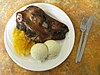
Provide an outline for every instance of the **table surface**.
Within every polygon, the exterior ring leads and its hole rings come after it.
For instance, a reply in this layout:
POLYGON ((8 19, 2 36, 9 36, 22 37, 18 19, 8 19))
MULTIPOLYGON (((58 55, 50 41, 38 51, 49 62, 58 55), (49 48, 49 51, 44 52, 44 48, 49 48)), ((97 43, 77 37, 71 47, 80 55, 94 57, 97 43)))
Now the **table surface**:
POLYGON ((0 0, 0 75, 34 75, 100 75, 100 0, 0 0), (12 61, 7 52, 6 51, 4 43, 4 30, 6 26, 7 22, 14 12, 20 8, 31 3, 35 3, 33 2, 42 2, 49 3, 53 4, 57 6, 66 12, 72 21, 75 29, 75 41, 73 49, 70 55, 62 64, 55 68, 51 70, 42 72, 37 72, 26 70, 22 68, 12 61), (95 14, 95 19, 94 19, 92 27, 88 38, 87 43, 83 57, 81 62, 77 64, 75 64, 75 61, 77 49, 79 41, 79 39, 81 34, 80 29, 80 25, 82 18, 82 16, 88 17, 93 14, 95 14))

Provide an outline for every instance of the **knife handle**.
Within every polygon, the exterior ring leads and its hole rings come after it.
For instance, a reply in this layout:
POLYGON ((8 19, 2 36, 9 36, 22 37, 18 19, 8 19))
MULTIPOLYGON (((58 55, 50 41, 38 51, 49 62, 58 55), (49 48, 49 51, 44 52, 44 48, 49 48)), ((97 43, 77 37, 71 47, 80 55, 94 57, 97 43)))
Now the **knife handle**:
POLYGON ((88 36, 88 34, 87 32, 84 38, 84 39, 81 50, 78 58, 78 62, 80 62, 82 58, 85 48, 88 36))

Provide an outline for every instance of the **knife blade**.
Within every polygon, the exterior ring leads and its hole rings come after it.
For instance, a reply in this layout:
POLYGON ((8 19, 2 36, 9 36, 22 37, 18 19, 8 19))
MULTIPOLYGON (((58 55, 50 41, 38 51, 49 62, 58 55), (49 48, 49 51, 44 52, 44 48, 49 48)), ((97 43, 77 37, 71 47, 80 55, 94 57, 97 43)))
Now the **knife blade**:
POLYGON ((87 22, 86 25, 87 26, 86 33, 89 34, 90 28, 91 28, 94 17, 94 15, 90 16, 90 17, 87 22))
POLYGON ((81 50, 79 55, 78 62, 80 62, 82 58, 85 48, 88 36, 90 30, 92 26, 93 18, 94 20, 94 15, 92 15, 92 17, 91 15, 86 23, 86 27, 87 25, 86 29, 87 27, 85 37, 83 42, 81 50))

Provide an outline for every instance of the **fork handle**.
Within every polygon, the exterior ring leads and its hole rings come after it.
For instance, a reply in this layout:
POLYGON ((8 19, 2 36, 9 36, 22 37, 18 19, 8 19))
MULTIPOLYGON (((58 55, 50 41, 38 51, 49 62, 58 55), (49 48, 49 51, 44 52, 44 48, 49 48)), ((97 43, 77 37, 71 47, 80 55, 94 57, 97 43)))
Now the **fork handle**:
POLYGON ((81 46, 83 37, 83 31, 80 38, 80 41, 78 47, 76 58, 75 63, 77 63, 77 62, 79 58, 78 59, 79 55, 81 46))
POLYGON ((86 33, 83 44, 82 45, 82 46, 79 57, 77 58, 79 58, 78 61, 79 63, 81 61, 85 48, 88 36, 88 34, 86 33))

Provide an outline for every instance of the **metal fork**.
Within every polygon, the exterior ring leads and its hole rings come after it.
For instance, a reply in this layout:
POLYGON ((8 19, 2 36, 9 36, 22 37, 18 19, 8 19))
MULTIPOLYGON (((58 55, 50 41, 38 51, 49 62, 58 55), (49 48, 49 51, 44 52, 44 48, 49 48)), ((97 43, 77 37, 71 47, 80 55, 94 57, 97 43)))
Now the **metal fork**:
POLYGON ((76 58, 75 63, 77 63, 79 58, 78 59, 80 51, 80 50, 82 43, 83 35, 86 29, 86 22, 83 17, 80 27, 80 29, 82 33, 81 34, 80 41, 78 47, 76 58))

